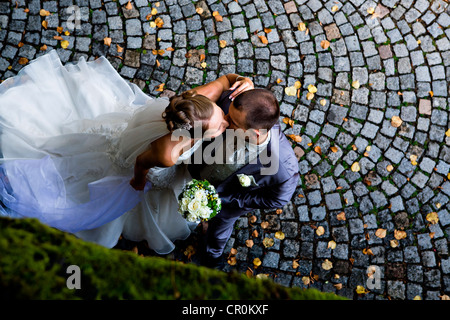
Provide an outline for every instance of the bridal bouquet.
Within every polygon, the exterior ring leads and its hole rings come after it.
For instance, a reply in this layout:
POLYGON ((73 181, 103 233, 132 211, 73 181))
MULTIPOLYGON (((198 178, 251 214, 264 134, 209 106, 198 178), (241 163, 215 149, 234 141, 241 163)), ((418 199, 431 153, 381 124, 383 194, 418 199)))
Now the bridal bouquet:
POLYGON ((179 201, 179 212, 187 221, 192 222, 202 220, 207 220, 214 217, 221 209, 221 201, 213 185, 212 185, 206 180, 199 180, 193 179, 191 182, 187 183, 183 190, 180 194, 178 199, 179 201))

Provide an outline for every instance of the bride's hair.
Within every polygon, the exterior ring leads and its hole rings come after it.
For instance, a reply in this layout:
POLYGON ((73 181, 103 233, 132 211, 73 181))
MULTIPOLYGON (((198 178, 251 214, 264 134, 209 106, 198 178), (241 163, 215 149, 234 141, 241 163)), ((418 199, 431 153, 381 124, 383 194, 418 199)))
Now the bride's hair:
POLYGON ((194 123, 200 121, 202 122, 202 132, 206 131, 208 128, 208 121, 211 117, 213 115, 214 105, 207 97, 197 94, 192 89, 179 95, 172 96, 168 105, 162 115, 167 125, 168 130, 171 132, 178 129, 185 129, 193 132, 194 123))

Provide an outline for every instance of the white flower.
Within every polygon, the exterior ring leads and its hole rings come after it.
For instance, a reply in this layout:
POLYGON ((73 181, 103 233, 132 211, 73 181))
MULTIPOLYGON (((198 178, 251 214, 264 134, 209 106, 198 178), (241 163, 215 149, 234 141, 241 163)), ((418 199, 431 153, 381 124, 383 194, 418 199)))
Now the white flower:
POLYGON ((193 214, 191 213, 187 215, 186 220, 190 222, 194 222, 198 220, 198 216, 195 214, 193 214))
POLYGON ((211 217, 210 216, 212 211, 210 208, 206 207, 201 207, 198 211, 198 213, 199 217, 203 219, 207 219, 211 217))
POLYGON ((195 199, 191 201, 190 201, 188 205, 188 211, 191 213, 196 213, 201 206, 201 205, 200 201, 199 201, 195 199))
POLYGON ((201 202, 205 202, 203 201, 207 200, 207 196, 205 190, 198 190, 196 191, 195 192, 195 199, 201 202))
POLYGON ((239 174, 237 175, 239 180, 239 181, 241 185, 241 186, 245 187, 249 187, 251 185, 251 181, 252 182, 250 177, 244 174, 239 174))

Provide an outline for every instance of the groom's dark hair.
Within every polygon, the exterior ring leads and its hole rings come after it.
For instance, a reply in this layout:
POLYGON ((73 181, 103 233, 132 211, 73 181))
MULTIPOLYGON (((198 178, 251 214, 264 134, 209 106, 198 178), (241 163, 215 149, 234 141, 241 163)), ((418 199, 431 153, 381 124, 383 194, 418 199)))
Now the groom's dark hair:
POLYGON ((278 122, 280 114, 280 109, 278 101, 272 92, 266 89, 252 89, 243 92, 236 97, 233 102, 234 107, 238 110, 246 113, 246 129, 265 129, 269 130, 278 122))

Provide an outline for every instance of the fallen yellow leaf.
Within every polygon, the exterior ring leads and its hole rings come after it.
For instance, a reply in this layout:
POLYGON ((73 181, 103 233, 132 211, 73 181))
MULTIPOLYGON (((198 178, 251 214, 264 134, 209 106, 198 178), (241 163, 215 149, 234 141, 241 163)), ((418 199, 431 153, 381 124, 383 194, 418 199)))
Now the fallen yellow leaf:
POLYGON ((312 100, 314 97, 314 93, 310 92, 308 92, 306 96, 307 100, 312 100))
POLYGON ((386 237, 387 229, 384 229, 380 228, 376 230, 375 235, 379 238, 384 238, 386 237))
POLYGON ((319 236, 322 236, 325 232, 325 230, 323 226, 319 226, 316 230, 316 234, 319 236))
POLYGON ((326 260, 322 263, 322 267, 324 270, 328 270, 332 269, 333 265, 332 262, 327 259, 325 259, 326 260))
POLYGON ((280 239, 278 240, 283 240, 285 238, 285 234, 281 231, 277 231, 275 234, 275 238, 280 239))
POLYGON ((297 25, 299 31, 305 31, 306 29, 306 24, 302 22, 298 23, 298 27, 297 25))
POLYGON ((363 286, 359 285, 358 285, 356 289, 356 293, 359 294, 366 294, 368 292, 363 286))
POLYGON ((320 102, 321 105, 324 106, 325 106, 327 102, 326 99, 321 99, 320 102))
POLYGON ((125 7, 126 10, 132 10, 133 8, 133 4, 132 6, 131 1, 128 1, 127 5, 125 7))
POLYGON ((393 116, 391 119, 391 125, 396 128, 401 126, 403 122, 401 118, 398 116, 393 116))
POLYGON ((227 41, 225 40, 219 40, 219 45, 221 48, 225 48, 227 44, 227 41))
POLYGON ((316 93, 317 91, 316 85, 315 87, 313 84, 309 84, 311 85, 308 85, 308 91, 311 93, 316 93))
POLYGON ((270 224, 266 221, 262 221, 264 222, 260 222, 262 223, 260 224, 263 229, 266 229, 269 225, 270 224))
POLYGON ((371 7, 370 6, 367 10, 367 13, 372 14, 375 12, 375 8, 371 7))
POLYGON ((335 249, 337 244, 336 243, 334 240, 330 240, 328 243, 327 249, 328 248, 335 249))
POLYGON ((336 5, 334 5, 331 9, 332 12, 335 12, 339 10, 339 7, 336 5))
POLYGON ((353 88, 358 89, 360 88, 360 85, 359 80, 356 80, 352 82, 352 86, 353 88))
POLYGON ((263 244, 265 248, 268 248, 273 246, 274 244, 274 240, 271 238, 265 237, 263 240, 263 244))
POLYGON ((437 212, 431 212, 427 214, 426 219, 428 221, 432 224, 437 224, 439 220, 439 218, 437 212))
POLYGON ((197 6, 196 11, 200 16, 204 11, 203 8, 199 7, 198 8, 197 6))
POLYGON ((351 167, 351 170, 354 172, 359 172, 361 168, 360 167, 360 166, 358 162, 354 162, 351 167))
POLYGON ((262 262, 261 261, 259 258, 255 258, 253 261, 253 264, 255 268, 256 268, 261 265, 262 262))
POLYGON ((290 86, 292 87, 285 87, 285 94, 289 96, 295 96, 297 92, 297 88, 296 90, 295 86, 290 86))
POLYGON ((61 46, 63 49, 67 49, 69 45, 69 41, 65 40, 61 41, 61 46))
POLYGON ((246 246, 250 248, 252 248, 254 244, 253 240, 249 239, 250 240, 246 240, 246 246))
POLYGON ((446 134, 447 137, 450 137, 450 129, 448 129, 445 134, 446 134))

